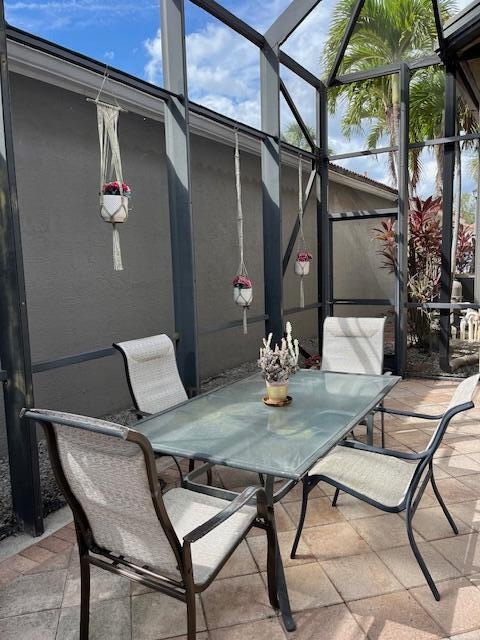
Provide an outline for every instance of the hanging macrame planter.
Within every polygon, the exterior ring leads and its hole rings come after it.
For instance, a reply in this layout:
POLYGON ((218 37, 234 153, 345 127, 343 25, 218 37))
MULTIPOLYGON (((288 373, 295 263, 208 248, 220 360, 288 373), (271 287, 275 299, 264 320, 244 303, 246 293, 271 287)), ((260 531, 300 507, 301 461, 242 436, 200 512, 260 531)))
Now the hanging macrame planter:
POLYGON ((300 308, 304 308, 305 304, 304 287, 304 277, 310 274, 310 263, 313 258, 312 254, 307 250, 306 242, 304 236, 303 223, 304 212, 303 197, 302 170, 302 157, 299 155, 298 174, 298 207, 299 229, 298 241, 299 245, 294 265, 295 274, 300 276, 300 308))
POLYGON ((247 322, 247 311, 253 299, 253 289, 252 282, 248 275, 244 260, 244 240, 243 217, 241 185, 240 161, 238 131, 235 131, 235 178, 237 206, 237 234, 240 259, 237 274, 233 280, 233 299, 235 303, 243 308, 243 331, 246 336, 248 331, 247 322))
POLYGON ((119 231, 117 225, 124 223, 128 219, 129 201, 131 194, 131 189, 123 180, 122 166, 118 136, 118 121, 121 108, 98 101, 98 96, 95 101, 97 109, 97 116, 100 153, 100 214, 103 220, 112 225, 113 250, 113 263, 115 271, 123 270, 119 231))

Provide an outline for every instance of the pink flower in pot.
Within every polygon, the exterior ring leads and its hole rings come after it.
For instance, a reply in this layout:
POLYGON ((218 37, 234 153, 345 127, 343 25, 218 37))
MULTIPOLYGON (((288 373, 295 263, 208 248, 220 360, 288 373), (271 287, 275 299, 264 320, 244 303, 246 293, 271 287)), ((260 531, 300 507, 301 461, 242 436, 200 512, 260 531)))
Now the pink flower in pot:
POLYGON ((252 301, 253 297, 253 288, 251 279, 246 276, 241 275, 237 275, 233 280, 233 294, 234 302, 240 306, 249 307, 252 301))
POLYGON ((297 253, 295 264, 295 272, 297 275, 304 276, 309 274, 310 264, 313 258, 312 254, 306 251, 302 251, 297 253))

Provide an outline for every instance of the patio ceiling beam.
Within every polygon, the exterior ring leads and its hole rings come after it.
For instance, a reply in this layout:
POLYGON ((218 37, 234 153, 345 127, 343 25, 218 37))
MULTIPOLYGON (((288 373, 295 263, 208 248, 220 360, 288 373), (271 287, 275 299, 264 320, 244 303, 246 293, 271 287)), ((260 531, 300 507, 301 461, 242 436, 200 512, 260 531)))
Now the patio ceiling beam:
POLYGON ((257 46, 261 48, 265 42, 265 37, 247 23, 218 3, 213 0, 189 0, 194 4, 208 13, 257 46))
POLYGON ((297 75, 306 82, 312 86, 318 89, 323 85, 320 79, 318 78, 295 60, 283 51, 281 49, 279 52, 279 57, 280 63, 297 75))
POLYGON ((279 46, 284 43, 293 32, 322 0, 293 0, 279 16, 265 33, 265 38, 271 46, 279 46))
POLYGON ((304 136, 313 153, 315 150, 315 144, 311 136, 307 126, 304 121, 296 106, 294 101, 291 96, 283 80, 280 79, 280 86, 281 92, 286 100, 287 104, 295 118, 304 136))
POLYGON ((186 71, 184 0, 161 0, 161 29, 163 73, 165 86, 172 94, 165 104, 165 140, 166 146, 171 252, 175 330, 179 335, 176 352, 178 367, 183 384, 191 393, 195 393, 199 386, 198 355, 198 329, 193 219, 191 193, 189 108, 186 71))
POLYGON ((391 146, 387 147, 373 149, 369 149, 360 151, 341 154, 336 154, 329 156, 329 160, 332 162, 336 160, 346 159, 364 156, 368 156, 394 152, 398 151, 398 146, 391 146))
MULTIPOLYGON (((300 221, 298 213, 296 218, 283 259, 282 266, 282 272, 284 276, 286 273, 298 235, 300 227, 300 221)), ((313 186, 316 178, 316 169, 313 169, 310 174, 303 198, 303 208, 305 210, 312 191, 313 186)))
POLYGON ((326 82, 327 87, 331 86, 336 77, 352 35, 365 2, 365 0, 357 0, 356 4, 351 14, 350 19, 337 52, 336 57, 326 82))
POLYGON ((0 0, 0 112, 1 118, 0 139, 0 271, 2 278, 0 289, 0 360, 7 375, 3 385, 5 416, 13 512, 22 528, 33 536, 41 535, 44 529, 36 429, 34 423, 20 415, 21 408, 34 406, 33 385, 21 233, 15 167, 7 47, 6 26, 4 14, 4 1, 0 0))

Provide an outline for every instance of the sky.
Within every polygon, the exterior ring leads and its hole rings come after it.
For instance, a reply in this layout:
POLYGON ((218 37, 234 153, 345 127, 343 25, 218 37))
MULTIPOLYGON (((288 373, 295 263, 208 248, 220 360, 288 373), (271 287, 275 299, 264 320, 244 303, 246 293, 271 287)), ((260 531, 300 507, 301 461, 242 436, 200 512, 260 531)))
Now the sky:
MULTIPOLYGON (((77 51, 156 84, 162 85, 159 0, 52 0, 20 1, 10 0, 5 3, 7 20, 10 24, 77 51)), ((259 69, 259 56, 257 48, 186 0, 187 64, 190 99, 243 122, 260 128, 259 69)), ((323 76, 320 60, 332 13, 338 0, 323 0, 281 48, 314 73, 323 76)), ((289 4, 291 0, 220 0, 224 6, 263 33, 289 4)), ((281 75, 308 125, 314 123, 315 97, 312 88, 284 68, 281 75)), ((342 108, 329 118, 329 147, 337 154, 360 150, 366 146, 361 136, 355 136, 348 140, 341 134, 341 123, 342 108)), ((340 164, 387 184, 390 180, 384 158, 380 155, 378 160, 371 158, 351 159, 340 164)), ((423 176, 420 191, 423 195, 431 194, 435 171, 434 157, 426 152, 422 158, 423 176)), ((286 104, 282 103, 281 124, 283 130, 294 120, 286 104)), ((474 189, 470 178, 465 175, 464 190, 474 189)), ((455 0, 459 11, 471 0, 455 0)))

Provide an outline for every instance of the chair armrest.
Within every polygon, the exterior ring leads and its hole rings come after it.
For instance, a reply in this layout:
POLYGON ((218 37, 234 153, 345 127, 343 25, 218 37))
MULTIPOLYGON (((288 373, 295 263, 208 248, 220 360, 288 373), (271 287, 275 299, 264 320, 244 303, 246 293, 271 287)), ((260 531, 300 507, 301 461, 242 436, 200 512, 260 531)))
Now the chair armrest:
POLYGON ((137 416, 144 417, 149 417, 154 414, 146 412, 145 412, 141 410, 133 408, 130 408, 129 411, 137 416))
POLYGON ((444 414, 432 415, 400 410, 391 408, 377 406, 375 409, 376 412, 385 413, 394 415, 398 415, 408 417, 413 417, 421 419, 432 420, 440 420, 444 414))
POLYGON ((183 540, 188 543, 194 543, 209 533, 250 502, 254 497, 260 493, 265 493, 265 490, 261 487, 249 486, 226 507, 204 523, 184 536, 183 540))
POLYGON ((410 453, 377 447, 365 444, 357 441, 346 440, 341 442, 340 442, 338 446, 342 446, 384 455, 407 460, 419 460, 425 458, 424 453, 410 453))

